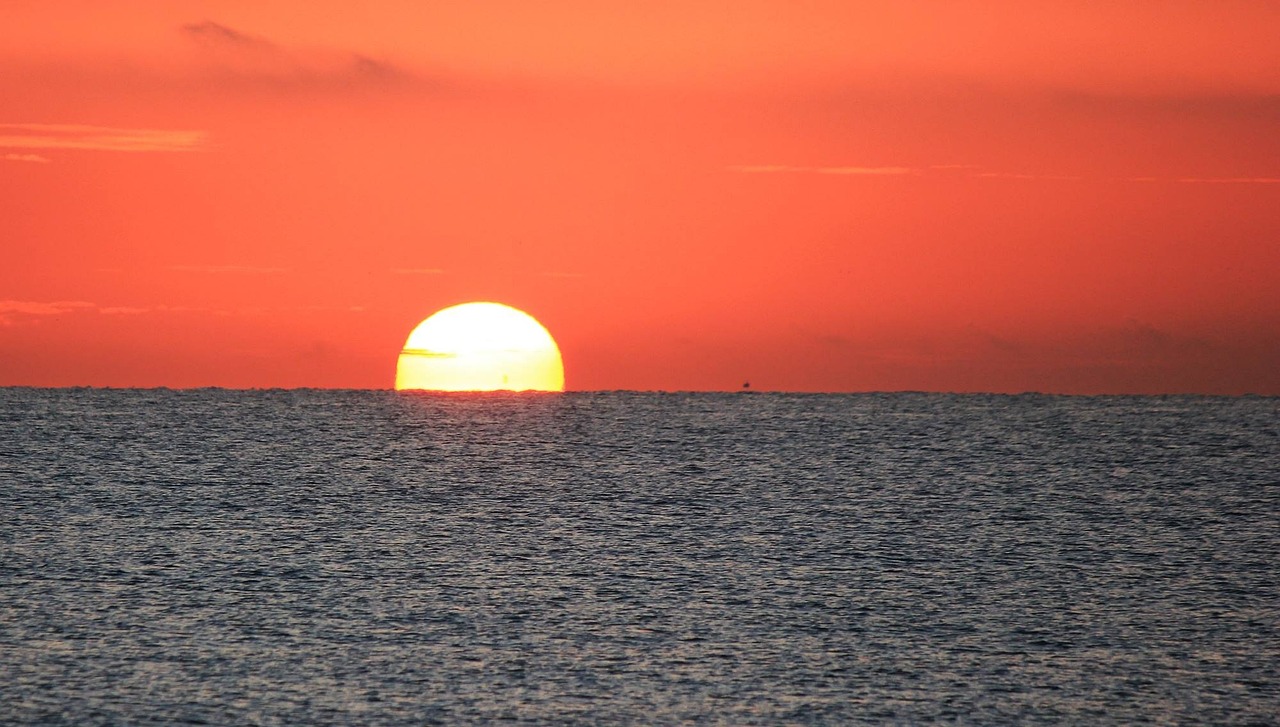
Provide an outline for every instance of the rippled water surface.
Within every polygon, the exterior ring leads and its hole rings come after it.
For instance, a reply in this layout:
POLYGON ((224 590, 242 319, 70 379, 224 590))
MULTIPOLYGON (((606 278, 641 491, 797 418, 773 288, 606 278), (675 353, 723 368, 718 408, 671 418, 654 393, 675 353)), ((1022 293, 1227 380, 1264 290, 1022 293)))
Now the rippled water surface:
POLYGON ((447 724, 504 720, 606 723, 1273 722, 1280 708, 1280 399, 713 394, 399 395, 389 392, 0 389, 0 722, 91 724, 447 724))

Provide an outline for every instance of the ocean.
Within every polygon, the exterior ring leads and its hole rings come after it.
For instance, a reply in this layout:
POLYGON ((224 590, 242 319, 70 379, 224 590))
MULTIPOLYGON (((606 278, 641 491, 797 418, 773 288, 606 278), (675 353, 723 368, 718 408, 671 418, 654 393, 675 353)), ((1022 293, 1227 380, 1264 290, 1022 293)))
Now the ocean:
POLYGON ((1029 395, 687 393, 446 394, 303 390, 133 390, 0 388, 0 722, 10 724, 136 725, 578 723, 601 724, 847 724, 1276 723, 1280 712, 1280 398, 1076 397, 1029 395))

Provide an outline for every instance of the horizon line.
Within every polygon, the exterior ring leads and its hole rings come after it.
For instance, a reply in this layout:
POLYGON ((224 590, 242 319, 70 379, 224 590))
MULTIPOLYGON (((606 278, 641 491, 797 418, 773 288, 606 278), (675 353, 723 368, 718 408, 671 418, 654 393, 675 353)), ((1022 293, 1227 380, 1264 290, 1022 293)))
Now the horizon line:
POLYGON ((1028 396, 1088 398, 1110 397, 1125 398, 1193 397, 1216 398, 1280 398, 1280 393, 1243 392, 1239 393, 1215 393, 1199 391, 1171 391, 1154 393, 1118 392, 1073 393, 1069 392, 1032 390, 1012 391, 903 389, 840 390, 740 389, 568 389, 561 391, 529 390, 497 390, 451 391, 418 389, 398 390, 392 387, 376 388, 300 386, 292 387, 232 387, 213 385, 191 386, 165 386, 58 385, 50 386, 15 384, 0 384, 0 390, 23 389, 54 391, 89 390, 112 391, 162 391, 185 392, 203 391, 252 392, 382 392, 400 395, 438 395, 452 397, 481 395, 486 396, 532 395, 536 396, 615 393, 620 394, 736 394, 751 395, 758 394, 826 396, 894 395, 1003 396, 1007 397, 1028 396))

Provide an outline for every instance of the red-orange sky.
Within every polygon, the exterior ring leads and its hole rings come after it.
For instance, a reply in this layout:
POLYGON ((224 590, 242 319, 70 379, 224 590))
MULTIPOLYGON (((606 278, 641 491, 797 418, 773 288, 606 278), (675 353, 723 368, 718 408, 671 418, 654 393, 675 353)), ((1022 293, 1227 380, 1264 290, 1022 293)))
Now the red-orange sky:
POLYGON ((499 300, 541 319, 562 346, 568 389, 691 389, 872 390, 1280 393, 1280 24, 1280 3, 1269 0, 970 1, 498 2, 129 2, 7 0, 0 25, 0 385, 391 387, 397 355, 411 327, 438 308, 470 300, 499 300))

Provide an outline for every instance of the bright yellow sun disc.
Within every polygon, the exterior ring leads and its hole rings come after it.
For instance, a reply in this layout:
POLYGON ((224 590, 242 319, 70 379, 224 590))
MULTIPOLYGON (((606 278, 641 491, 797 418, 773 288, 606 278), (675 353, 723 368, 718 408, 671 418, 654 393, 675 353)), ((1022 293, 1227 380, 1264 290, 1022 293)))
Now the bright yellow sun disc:
POLYGON ((550 333, 532 316, 509 306, 488 302, 475 302, 458 305, 441 310, 423 321, 410 333, 398 360, 395 388, 399 390, 467 391, 564 391, 564 373, 560 352, 550 333))

